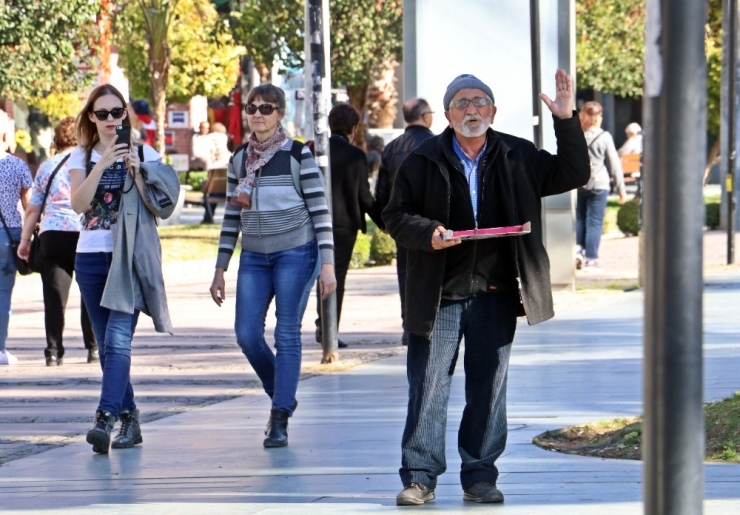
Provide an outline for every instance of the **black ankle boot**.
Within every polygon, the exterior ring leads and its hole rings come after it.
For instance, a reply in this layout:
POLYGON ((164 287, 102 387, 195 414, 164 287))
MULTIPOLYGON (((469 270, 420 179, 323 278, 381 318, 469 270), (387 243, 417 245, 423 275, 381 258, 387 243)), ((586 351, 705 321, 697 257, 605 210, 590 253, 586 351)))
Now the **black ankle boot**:
POLYGON ((112 442, 111 447, 116 449, 125 448, 131 448, 143 442, 139 420, 139 409, 134 409, 133 411, 125 410, 120 413, 120 419, 121 423, 119 433, 112 442))
MULTIPOLYGON (((272 414, 271 414, 269 419, 268 420, 264 434, 266 435, 270 432, 272 423, 272 414)), ((294 399, 294 403, 292 407, 292 410, 294 413, 298 406, 298 401, 294 399)))
POLYGON ((108 412, 97 412, 94 421, 94 426, 87 434, 86 441, 93 446, 93 452, 101 454, 108 454, 110 443, 110 436, 117 418, 108 412))
POLYGON ((265 448, 283 447, 288 445, 288 435, 287 431, 289 415, 289 412, 285 410, 272 409, 270 419, 266 433, 267 436, 264 440, 263 444, 265 448))

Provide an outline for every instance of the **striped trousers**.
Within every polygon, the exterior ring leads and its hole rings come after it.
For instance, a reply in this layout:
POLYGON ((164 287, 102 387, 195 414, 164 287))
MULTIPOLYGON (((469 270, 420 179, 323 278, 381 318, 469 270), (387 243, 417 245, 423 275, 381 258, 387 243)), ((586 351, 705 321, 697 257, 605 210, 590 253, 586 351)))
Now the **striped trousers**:
POLYGON ((497 483, 498 473, 495 462, 504 451, 507 437, 506 398, 507 373, 511 347, 516 327, 516 317, 519 300, 517 291, 491 293, 456 301, 442 300, 430 340, 411 333, 408 345, 407 370, 409 385, 409 399, 406 423, 402 441, 402 466, 399 471, 403 484, 420 483, 434 490, 438 477, 446 471, 445 438, 450 387, 458 356, 461 340, 465 339, 464 365, 465 375, 465 406, 458 434, 458 448, 462 463, 460 475, 463 490, 479 482, 497 483))

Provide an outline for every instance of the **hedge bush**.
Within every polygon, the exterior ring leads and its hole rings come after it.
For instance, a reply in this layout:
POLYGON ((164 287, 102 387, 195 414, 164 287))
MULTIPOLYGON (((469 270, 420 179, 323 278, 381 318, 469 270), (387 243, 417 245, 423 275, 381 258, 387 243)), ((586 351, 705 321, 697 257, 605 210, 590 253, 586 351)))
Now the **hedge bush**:
POLYGON ((207 171, 196 171, 187 173, 183 172, 179 172, 180 183, 184 185, 190 185, 194 191, 201 191, 203 181, 207 178, 207 171))
POLYGON ((638 218, 639 204, 637 199, 632 199, 622 205, 617 214, 617 227, 627 236, 634 236, 639 233, 638 218))
POLYGON ((396 258, 396 247, 395 242, 389 235, 378 230, 376 230, 373 234, 371 242, 370 253, 371 258, 379 265, 384 265, 389 264, 392 260, 396 258))
POLYGON ((717 229, 720 224, 720 203, 716 202, 709 202, 705 204, 705 225, 710 229, 717 229))
POLYGON ((371 248, 371 237, 368 235, 359 233, 355 243, 350 263, 350 269, 356 269, 363 268, 370 256, 371 248))

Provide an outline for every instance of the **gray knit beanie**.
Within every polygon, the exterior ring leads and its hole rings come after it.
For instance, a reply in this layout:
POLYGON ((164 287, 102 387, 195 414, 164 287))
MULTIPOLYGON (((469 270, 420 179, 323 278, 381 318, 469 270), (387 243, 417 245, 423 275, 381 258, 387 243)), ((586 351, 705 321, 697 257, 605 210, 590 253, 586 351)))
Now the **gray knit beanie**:
POLYGON ((480 80, 471 74, 464 74, 455 78, 449 85, 444 96, 444 110, 448 112, 450 103, 455 95, 460 91, 464 89, 478 89, 484 92, 489 98, 493 104, 495 104, 493 94, 490 88, 480 80))

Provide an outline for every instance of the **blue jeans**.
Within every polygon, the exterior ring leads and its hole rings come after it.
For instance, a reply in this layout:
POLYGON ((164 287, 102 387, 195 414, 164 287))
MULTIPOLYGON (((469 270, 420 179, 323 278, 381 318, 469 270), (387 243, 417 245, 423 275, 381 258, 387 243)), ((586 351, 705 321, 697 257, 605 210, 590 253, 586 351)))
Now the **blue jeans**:
POLYGON ((494 463, 504 451, 507 439, 506 390, 509 358, 516 327, 516 316, 519 302, 518 291, 486 294, 458 301, 442 300, 430 341, 413 333, 409 335, 407 362, 407 372, 409 384, 409 399, 406 423, 402 440, 402 466, 399 471, 403 484, 419 483, 434 490, 438 477, 446 470, 445 439, 450 388, 458 356, 461 339, 465 336, 465 353, 464 358, 466 403, 458 433, 458 450, 462 460, 460 475, 462 487, 466 489, 480 482, 497 483, 498 470, 494 463))
POLYGON ((107 411, 117 417, 122 410, 134 410, 136 407, 133 388, 130 382, 131 354, 131 343, 138 319, 138 310, 131 314, 107 309, 100 306, 112 258, 112 253, 97 252, 95 253, 77 253, 75 263, 75 276, 88 312, 99 347, 100 363, 103 373, 100 401, 97 411, 107 411))
POLYGON ((304 245, 288 250, 267 254, 245 251, 241 252, 237 283, 235 329, 237 342, 261 381, 265 391, 272 399, 272 408, 288 411, 292 415, 301 366, 301 324, 311 290, 319 271, 318 247, 315 240, 304 245), (265 342, 265 323, 267 310, 274 295, 277 321, 274 334, 276 354, 265 342))
MULTIPOLYGON (((16 279, 16 268, 10 241, 4 227, 0 225, 0 351, 5 351, 11 307, 11 298, 16 279)), ((19 242, 21 233, 21 228, 8 227, 9 230, 14 240, 19 242)))
POLYGON ((603 223, 606 206, 607 204, 608 190, 590 190, 578 189, 577 194, 576 219, 576 243, 585 249, 585 256, 587 260, 596 260, 598 257, 598 250, 603 230, 603 223))

